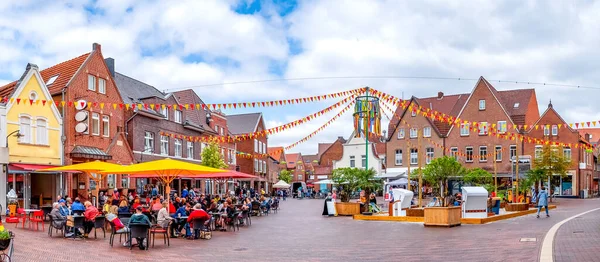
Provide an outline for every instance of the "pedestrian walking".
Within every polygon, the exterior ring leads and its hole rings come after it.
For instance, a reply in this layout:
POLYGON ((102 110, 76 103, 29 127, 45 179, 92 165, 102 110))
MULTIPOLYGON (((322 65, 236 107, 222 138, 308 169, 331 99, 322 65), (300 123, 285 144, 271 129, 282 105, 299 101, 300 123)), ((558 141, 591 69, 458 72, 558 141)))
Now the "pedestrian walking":
POLYGON ((546 216, 549 217, 548 208, 548 194, 543 185, 537 196, 537 203, 538 207, 537 218, 539 218, 539 215, 542 208, 543 207, 545 208, 546 216))

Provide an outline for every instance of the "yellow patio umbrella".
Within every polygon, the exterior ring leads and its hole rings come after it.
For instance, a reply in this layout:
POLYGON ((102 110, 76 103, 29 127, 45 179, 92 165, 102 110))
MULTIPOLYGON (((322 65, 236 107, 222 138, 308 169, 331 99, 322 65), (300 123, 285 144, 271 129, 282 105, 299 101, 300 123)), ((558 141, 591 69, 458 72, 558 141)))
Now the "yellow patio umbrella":
POLYGON ((99 186, 106 174, 98 172, 105 170, 112 169, 120 168, 123 166, 119 165, 100 161, 96 160, 96 161, 82 163, 64 166, 42 169, 37 171, 50 171, 73 172, 80 172, 86 174, 93 180, 96 182, 96 196, 98 196, 99 186), (92 175, 92 173, 96 174, 97 176, 92 175))
POLYGON ((120 166, 117 168, 106 169, 98 172, 102 174, 128 174, 132 177, 142 178, 143 177, 149 178, 154 177, 158 178, 166 185, 167 199, 170 192, 170 184, 174 179, 182 177, 190 178, 201 177, 207 174, 211 174, 223 172, 227 172, 227 170, 223 170, 176 160, 167 158, 159 160, 135 164, 128 166, 120 166))

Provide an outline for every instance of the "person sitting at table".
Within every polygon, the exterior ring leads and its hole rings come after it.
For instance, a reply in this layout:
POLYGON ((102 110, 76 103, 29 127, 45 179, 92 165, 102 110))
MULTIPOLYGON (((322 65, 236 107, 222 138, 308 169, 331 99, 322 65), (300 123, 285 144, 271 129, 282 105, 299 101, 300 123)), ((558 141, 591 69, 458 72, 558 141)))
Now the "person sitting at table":
POLYGON ((156 212, 158 212, 162 207, 162 206, 161 202, 159 198, 155 198, 151 207, 151 211, 156 212))
POLYGON ((221 226, 220 232, 221 231, 226 231, 226 225, 232 220, 234 215, 234 210, 232 206, 231 208, 230 202, 225 201, 223 204, 223 208, 221 212, 223 213, 218 219, 217 224, 221 226))
POLYGON ((73 213, 81 212, 82 214, 85 210, 85 208, 83 204, 81 203, 79 197, 75 198, 75 202, 72 204, 71 209, 73 213))
POLYGON ((59 211, 62 216, 66 217, 71 214, 70 213, 68 206, 67 208, 66 201, 64 199, 60 199, 58 203, 59 203, 59 211))
POLYGON ((175 220, 172 225, 171 228, 171 237, 177 237, 180 233, 183 228, 186 228, 186 236, 190 236, 191 235, 189 227, 190 226, 186 227, 187 222, 186 219, 181 219, 181 217, 187 217, 190 209, 190 205, 186 203, 186 205, 180 207, 172 216, 175 220))
POLYGON ((70 209, 73 203, 72 199, 70 197, 66 197, 66 204, 69 209, 70 209))
POLYGON ((168 205, 168 213, 170 214, 174 214, 176 212, 177 208, 173 203, 174 202, 169 202, 168 205))
MULTIPOLYGON (((135 210, 135 214, 132 215, 127 226, 130 228, 132 223, 133 224, 147 224, 149 227, 152 226, 151 222, 147 216, 142 213, 143 210, 141 206, 138 206, 135 210)), ((144 240, 146 238, 136 238, 136 240, 140 249, 143 250, 145 249, 144 240)))
POLYGON ((260 199, 261 205, 260 204, 261 211, 262 209, 264 213, 268 213, 270 210, 270 201, 263 196, 262 195, 260 199))
POLYGON ((119 207, 117 211, 117 214, 130 214, 130 209, 126 201, 121 201, 119 205, 119 207))
MULTIPOLYGON (((205 211, 201 209, 201 205, 200 204, 196 204, 193 209, 193 210, 190 214, 187 219, 188 224, 190 228, 193 227, 193 220, 200 219, 204 220, 206 224, 210 219, 210 215, 205 211)), ((194 238, 197 239, 198 237, 197 232, 194 232, 195 234, 194 238)), ((189 236, 188 234, 188 239, 191 238, 191 233, 189 236)))
POLYGON ((167 202, 163 202, 162 204, 162 208, 158 211, 157 218, 157 225, 164 229, 167 229, 169 224, 173 219, 173 218, 169 216, 169 212, 167 210, 168 204, 167 202))
MULTIPOLYGON (((60 209, 61 205, 57 202, 56 202, 54 203, 53 204, 53 208, 49 215, 50 216, 52 220, 52 224, 51 226, 57 229, 61 229, 65 226, 67 217, 66 216, 61 214, 60 209)), ((58 200, 64 202, 64 200, 62 199, 58 200)))
POLYGON ((86 210, 85 208, 84 217, 85 217, 83 227, 84 225, 84 238, 87 238, 89 234, 94 227, 94 223, 96 218, 99 214, 99 210, 90 203, 92 202, 86 201, 84 205, 85 205, 86 210))
POLYGON ((133 207, 131 208, 135 210, 138 206, 141 206, 140 198, 138 197, 136 197, 133 202, 132 206, 133 207))

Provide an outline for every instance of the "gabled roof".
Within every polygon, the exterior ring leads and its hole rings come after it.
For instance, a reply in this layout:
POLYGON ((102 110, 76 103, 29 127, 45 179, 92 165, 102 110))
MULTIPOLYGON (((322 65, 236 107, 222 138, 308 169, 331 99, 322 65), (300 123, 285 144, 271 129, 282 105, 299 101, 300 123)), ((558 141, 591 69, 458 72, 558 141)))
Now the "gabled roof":
POLYGON ((302 158, 304 163, 308 163, 312 164, 316 162, 317 164, 319 160, 319 156, 317 155, 303 155, 302 158))
POLYGON ((262 113, 246 113, 248 114, 228 115, 227 117, 228 127, 232 134, 236 135, 239 134, 243 134, 256 132, 259 125, 262 117, 262 113))
MULTIPOLYGON (((53 83, 47 86, 50 94, 55 95, 61 92, 69 83, 73 77, 87 60, 91 56, 92 52, 90 52, 79 56, 70 60, 65 61, 40 71, 40 75, 41 75, 45 83, 53 76, 57 76, 53 83)), ((0 96, 10 96, 14 90, 17 84, 17 81, 15 81, 0 87, 0 96)))
MULTIPOLYGON (((200 125, 205 129, 211 129, 207 124, 207 110, 201 108, 198 110, 188 110, 184 113, 186 120, 190 121, 194 124, 200 125)), ((186 89, 178 92, 174 92, 173 95, 181 104, 194 104, 194 105, 198 104, 202 105, 204 103, 200 97, 191 89, 186 89)))
POLYGON ((563 123, 566 128, 572 132, 577 132, 577 131, 570 127, 568 124, 556 110, 554 110, 552 104, 550 103, 547 108, 534 124, 532 124, 528 131, 530 131, 534 128, 536 127, 534 126, 539 124, 539 123, 547 113, 551 111, 554 112, 563 123))
POLYGON ((114 80, 121 96, 126 104, 136 103, 140 103, 144 99, 154 97, 164 99, 165 94, 159 91, 159 90, 152 86, 143 82, 117 72, 115 72, 114 80))
POLYGON ((269 147, 268 146, 267 151, 270 156, 271 157, 277 161, 279 161, 281 160, 280 157, 284 149, 283 147, 269 147))
POLYGON ((600 128, 581 128, 575 130, 578 131, 580 135, 585 136, 585 134, 587 134, 591 135, 591 137, 590 141, 594 144, 598 142, 600 138, 600 128))
POLYGON ((287 167, 287 168, 291 169, 296 167, 296 163, 299 161, 302 161, 302 158, 300 153, 293 153, 289 154, 285 154, 285 159, 287 167))
POLYGON ((329 149, 334 143, 318 143, 318 152, 317 154, 319 157, 329 149))

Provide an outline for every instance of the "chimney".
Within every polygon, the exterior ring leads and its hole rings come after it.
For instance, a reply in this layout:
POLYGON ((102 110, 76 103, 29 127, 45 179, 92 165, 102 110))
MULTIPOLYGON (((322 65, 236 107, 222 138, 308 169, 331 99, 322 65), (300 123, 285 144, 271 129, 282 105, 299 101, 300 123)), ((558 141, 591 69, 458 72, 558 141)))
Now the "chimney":
POLYGON ((26 71, 29 71, 30 69, 39 70, 38 66, 37 65, 32 63, 28 63, 26 67, 26 71))
POLYGON ((101 45, 97 43, 93 43, 93 46, 92 51, 96 51, 101 52, 101 45))
POLYGON ((443 98, 444 94, 444 93, 440 91, 439 93, 438 91, 438 97, 436 98, 440 99, 443 98))
POLYGON ((110 57, 105 59, 105 62, 113 78, 115 77, 115 60, 112 58, 110 57))

